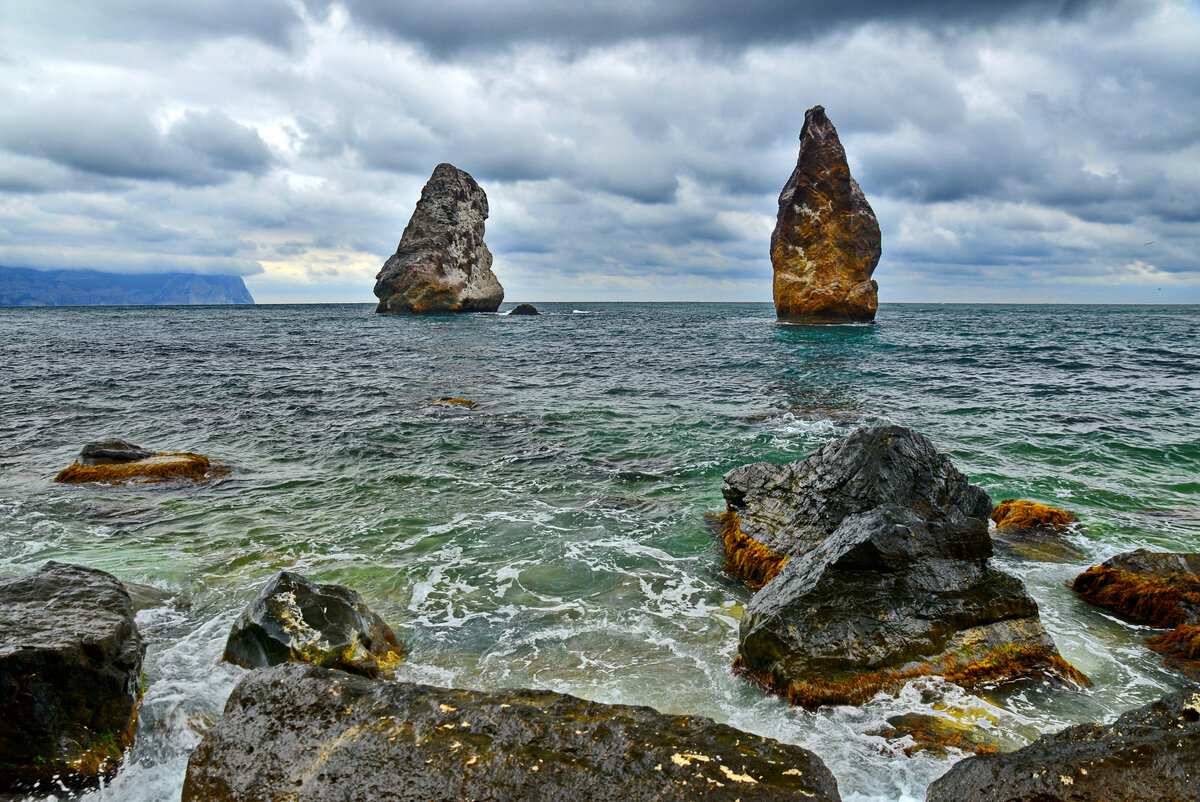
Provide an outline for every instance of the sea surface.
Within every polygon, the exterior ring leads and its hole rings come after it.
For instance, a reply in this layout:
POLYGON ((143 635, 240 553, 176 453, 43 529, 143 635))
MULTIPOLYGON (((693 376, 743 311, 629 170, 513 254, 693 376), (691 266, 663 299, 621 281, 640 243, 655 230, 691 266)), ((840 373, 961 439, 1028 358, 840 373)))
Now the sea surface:
POLYGON ((136 745, 115 781, 88 799, 140 802, 178 799, 188 756, 244 671, 218 662, 231 623, 269 575, 282 568, 357 589, 409 645, 400 678, 464 688, 538 687, 711 718, 814 750, 835 773, 845 800, 922 800, 927 784, 962 756, 904 755, 905 743, 869 734, 898 712, 928 712, 976 725, 1010 748, 1072 723, 1107 719, 1185 684, 1142 643, 1147 633, 1077 601, 1063 584, 1088 566, 1132 547, 1200 551, 1200 307, 883 305, 875 325, 815 327, 778 325, 769 304, 579 304, 539 304, 543 316, 376 317, 371 305, 0 309, 0 574, 30 571, 49 559, 83 563, 176 593, 176 603, 138 613, 147 640, 146 689, 136 745), (1086 693, 1029 688, 1013 695, 972 694, 931 679, 858 708, 795 710, 731 675, 740 614, 751 593, 727 577, 703 515, 722 509, 722 473, 750 461, 792 461, 861 425, 888 422, 915 427, 995 499, 1026 497, 1077 511, 1082 520, 1068 563, 996 558, 1025 581, 1062 653, 1096 682, 1086 693), (114 436, 163 451, 196 450, 226 464, 228 474, 198 485, 62 486, 50 481, 89 441, 114 436), (444 395, 478 401, 476 409, 436 403, 444 395))

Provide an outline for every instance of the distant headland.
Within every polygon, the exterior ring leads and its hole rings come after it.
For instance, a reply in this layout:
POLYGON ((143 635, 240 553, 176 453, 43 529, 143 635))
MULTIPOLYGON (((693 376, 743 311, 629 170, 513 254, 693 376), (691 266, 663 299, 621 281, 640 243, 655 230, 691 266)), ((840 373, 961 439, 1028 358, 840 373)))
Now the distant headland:
POLYGON ((44 271, 26 268, 0 267, 0 306, 44 306, 253 304, 254 300, 239 276, 172 273, 123 274, 93 270, 56 270, 44 271))

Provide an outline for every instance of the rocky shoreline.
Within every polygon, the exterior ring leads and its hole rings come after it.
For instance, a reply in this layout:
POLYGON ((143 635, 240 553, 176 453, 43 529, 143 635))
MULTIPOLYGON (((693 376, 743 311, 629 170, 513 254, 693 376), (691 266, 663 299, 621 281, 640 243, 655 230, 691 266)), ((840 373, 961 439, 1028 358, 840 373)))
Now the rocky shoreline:
MULTIPOLYGON (((231 628, 223 659, 249 670, 189 760, 183 800, 344 800, 348 786, 363 799, 840 799, 835 778, 814 753, 699 717, 664 715, 650 708, 603 704, 538 690, 471 691, 396 681, 391 676, 406 650, 392 630, 353 590, 282 571, 270 577, 231 628)), ((922 677, 935 676, 967 688, 1007 692, 1032 684, 1079 693, 1090 681, 1060 655, 1021 581, 990 566, 994 535, 1042 548, 1079 523, 1073 513, 1013 498, 996 505, 924 437, 900 426, 864 427, 791 464, 755 463, 726 473, 719 539, 726 571, 756 591, 742 618, 734 672, 802 707, 864 703, 922 677)), ((0 697, 7 702, 0 723, 0 792, 44 791, 52 783, 82 790, 112 776, 135 737, 145 642, 133 621, 134 603, 127 585, 99 570, 52 562, 28 576, 0 579, 0 697)), ((1007 754, 919 717, 894 717, 892 734, 913 733, 917 747, 972 753, 929 787, 929 800, 1195 799, 1200 792, 1200 697, 1189 690, 1130 711, 1113 724, 1077 725, 1007 754)), ((1195 676, 1200 626, 1200 555, 1136 551, 1084 571, 1072 584, 1078 596, 1130 621, 1168 630, 1146 642, 1186 676, 1195 676)), ((157 455, 119 440, 85 446, 78 467, 135 465, 157 455)))

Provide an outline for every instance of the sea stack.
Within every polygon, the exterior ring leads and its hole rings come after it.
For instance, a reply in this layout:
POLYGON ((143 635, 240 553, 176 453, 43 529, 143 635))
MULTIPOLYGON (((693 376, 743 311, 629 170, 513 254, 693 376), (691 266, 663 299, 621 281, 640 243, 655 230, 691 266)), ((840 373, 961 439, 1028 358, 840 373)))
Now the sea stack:
POLYGON ((503 300, 504 290, 491 270, 492 256, 483 240, 486 220, 489 212, 486 194, 471 175, 447 163, 442 163, 435 168, 405 229, 396 252, 386 261, 377 276, 374 293, 380 300, 375 312, 387 314, 441 314, 465 312, 495 312, 503 300))
POLYGON ((881 255, 881 237, 878 222, 860 187, 850 174, 845 152, 824 108, 818 105, 806 111, 797 166, 780 194, 777 222, 771 238, 771 256, 774 273, 773 295, 779 321, 805 323, 870 322, 876 317, 878 285, 871 277, 881 255))

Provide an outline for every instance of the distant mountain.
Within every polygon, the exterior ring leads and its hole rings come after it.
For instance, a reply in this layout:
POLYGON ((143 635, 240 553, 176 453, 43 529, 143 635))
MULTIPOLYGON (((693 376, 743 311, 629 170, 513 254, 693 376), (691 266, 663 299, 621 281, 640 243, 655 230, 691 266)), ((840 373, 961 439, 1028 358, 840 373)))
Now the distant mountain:
POLYGON ((240 277, 181 273, 125 274, 88 270, 55 270, 45 271, 23 268, 0 267, 0 306, 177 305, 234 304, 254 304, 253 300, 240 277))

